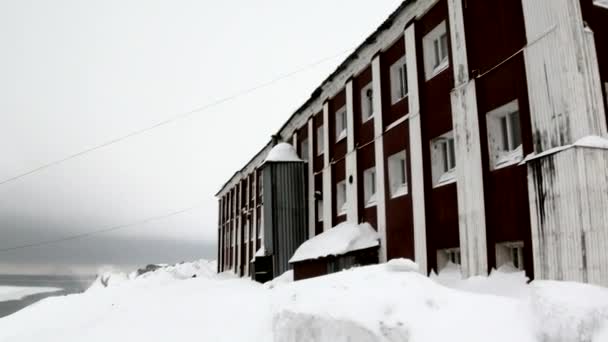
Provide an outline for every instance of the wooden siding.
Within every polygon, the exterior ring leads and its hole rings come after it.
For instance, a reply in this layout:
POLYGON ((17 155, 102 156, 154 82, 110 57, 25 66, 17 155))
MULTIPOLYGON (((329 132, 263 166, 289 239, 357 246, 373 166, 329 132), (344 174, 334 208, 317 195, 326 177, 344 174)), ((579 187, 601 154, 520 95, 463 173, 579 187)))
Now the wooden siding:
POLYGON ((414 259, 413 213, 412 212, 411 191, 410 182, 411 176, 409 158, 409 131, 408 122, 405 121, 385 133, 384 137, 385 183, 390 185, 389 174, 389 168, 386 162, 390 156, 404 150, 406 151, 406 164, 408 184, 408 194, 391 199, 390 186, 388 186, 385 194, 386 202, 387 248, 387 257, 389 260, 395 258, 405 258, 414 259))
POLYGON ((373 118, 364 122, 362 117, 361 98, 361 90, 372 81, 372 74, 371 67, 367 67, 364 71, 355 78, 353 82, 353 88, 354 122, 355 146, 362 146, 374 140, 374 127, 373 118))
POLYGON ((391 90, 390 69, 391 65, 397 61, 405 55, 405 42, 403 36, 399 36, 391 47, 388 48, 381 56, 381 70, 382 88, 383 124, 385 129, 408 113, 408 96, 405 97, 394 104, 391 104, 391 90))
MULTIPOLYGON (((432 269, 437 270, 437 249, 459 247, 459 234, 456 183, 453 183, 436 188, 432 186, 430 149, 432 139, 452 130, 450 93, 454 84, 451 55, 450 53, 449 67, 428 81, 425 80, 422 38, 443 21, 448 21, 448 12, 446 0, 441 0, 423 17, 416 24, 418 60, 419 89, 423 160, 425 190, 427 245, 427 272, 432 269)), ((449 25, 446 26, 449 35, 449 25)))
POLYGON ((364 197, 363 174, 365 170, 375 166, 375 153, 373 144, 368 144, 358 150, 357 166, 358 178, 360 181, 360 185, 358 188, 358 198, 360 218, 359 219, 360 222, 367 222, 371 224, 374 229, 377 229, 377 209, 375 205, 374 206, 366 207, 364 197))

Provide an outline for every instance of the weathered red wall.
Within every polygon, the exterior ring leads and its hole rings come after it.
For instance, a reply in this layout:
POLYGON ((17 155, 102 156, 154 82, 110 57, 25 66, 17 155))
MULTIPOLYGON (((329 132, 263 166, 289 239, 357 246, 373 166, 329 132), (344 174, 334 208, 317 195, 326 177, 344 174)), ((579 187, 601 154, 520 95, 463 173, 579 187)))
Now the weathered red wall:
POLYGON ((454 84, 452 67, 453 63, 450 52, 450 66, 430 80, 425 80, 422 38, 445 19, 449 36, 449 26, 447 6, 446 0, 440 1, 416 23, 417 49, 418 68, 420 96, 421 126, 426 213, 427 235, 427 256, 429 269, 437 269, 437 249, 459 247, 458 215, 457 206, 456 184, 445 185, 438 188, 433 188, 432 181, 430 148, 431 140, 452 129, 450 93, 454 84))
MULTIPOLYGON (((384 148, 385 178, 386 190, 385 194, 386 212, 387 250, 387 255, 388 259, 397 258, 407 258, 414 259, 413 217, 411 197, 409 188, 407 195, 391 198, 390 193, 390 186, 388 165, 387 161, 390 156, 405 149, 406 151, 407 179, 410 180, 411 176, 409 158, 409 132, 408 121, 404 122, 386 132, 384 136, 384 148)), ((408 180, 408 188, 411 184, 408 180)))
POLYGON ((491 171, 490 166, 486 113, 517 98, 519 105, 523 151, 524 156, 534 151, 532 136, 524 58, 523 53, 517 54, 520 49, 526 45, 525 28, 521 2, 506 0, 497 0, 491 3, 481 0, 468 0, 465 12, 465 30, 468 47, 469 68, 472 75, 477 75, 476 88, 480 129, 486 220, 488 255, 488 267, 496 267, 495 244, 501 242, 524 241, 524 262, 528 277, 533 277, 531 234, 527 184, 527 170, 525 165, 519 166, 515 165, 491 171))

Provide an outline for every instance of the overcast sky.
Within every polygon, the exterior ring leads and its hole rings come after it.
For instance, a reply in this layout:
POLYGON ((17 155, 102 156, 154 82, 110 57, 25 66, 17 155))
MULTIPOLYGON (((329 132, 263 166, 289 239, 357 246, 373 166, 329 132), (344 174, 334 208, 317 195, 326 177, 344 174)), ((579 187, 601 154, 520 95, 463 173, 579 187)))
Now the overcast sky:
POLYGON ((279 82, 200 113, 7 184, 0 185, 0 249, 59 238, 125 224, 198 205, 195 209, 180 215, 119 231, 52 245, 0 253, 0 273, 91 272, 104 265, 130 266, 155 262, 169 262, 216 257, 217 203, 214 195, 224 182, 259 150, 333 69, 399 5, 400 1, 338 0, 328 1, 242 0, 238 1, 138 0, 0 0, 0 181, 29 170, 274 79, 323 59, 327 60, 279 82))

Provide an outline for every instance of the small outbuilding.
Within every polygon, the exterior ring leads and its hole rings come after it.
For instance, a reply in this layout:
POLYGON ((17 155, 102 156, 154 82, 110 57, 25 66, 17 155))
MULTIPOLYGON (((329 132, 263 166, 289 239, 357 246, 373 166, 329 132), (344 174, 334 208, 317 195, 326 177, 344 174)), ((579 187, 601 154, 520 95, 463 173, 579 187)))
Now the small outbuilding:
POLYGON ((290 259, 294 272, 294 281, 329 274, 353 267, 374 264, 378 264, 379 235, 370 224, 366 223, 357 224, 345 222, 338 225, 333 228, 318 235, 305 242, 298 248, 290 259))

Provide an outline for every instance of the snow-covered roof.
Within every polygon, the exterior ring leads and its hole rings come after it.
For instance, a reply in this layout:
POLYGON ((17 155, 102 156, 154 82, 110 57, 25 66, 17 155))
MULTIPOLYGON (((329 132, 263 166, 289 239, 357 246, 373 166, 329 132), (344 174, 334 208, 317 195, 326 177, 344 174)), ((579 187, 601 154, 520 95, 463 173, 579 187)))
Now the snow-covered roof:
POLYGON ((300 159, 295 148, 290 144, 282 142, 273 147, 269 153, 263 163, 270 162, 302 162, 302 159, 300 159))
POLYGON ((307 260, 311 260, 332 255, 342 255, 354 251, 374 247, 379 245, 379 234, 367 223, 356 224, 350 223, 341 223, 335 227, 316 236, 303 243, 296 251, 290 260, 291 263, 307 260))

